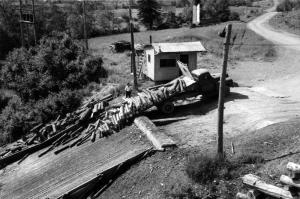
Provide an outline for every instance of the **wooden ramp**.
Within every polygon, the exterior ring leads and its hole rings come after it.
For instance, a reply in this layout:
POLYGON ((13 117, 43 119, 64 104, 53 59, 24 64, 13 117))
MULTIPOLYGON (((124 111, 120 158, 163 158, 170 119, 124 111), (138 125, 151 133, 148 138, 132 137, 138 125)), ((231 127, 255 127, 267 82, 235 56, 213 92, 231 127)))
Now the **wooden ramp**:
POLYGON ((77 148, 73 148, 58 155, 51 154, 51 155, 39 158, 37 157, 40 152, 31 155, 19 165, 15 164, 9 165, 6 169, 4 173, 0 174, 1 183, 0 194, 0 198, 12 198, 17 199, 32 198, 36 199, 49 198, 57 198, 75 190, 75 189, 92 180, 99 174, 104 172, 143 153, 149 149, 150 145, 138 139, 138 133, 121 132, 106 139, 101 139, 93 143, 83 145, 77 148))

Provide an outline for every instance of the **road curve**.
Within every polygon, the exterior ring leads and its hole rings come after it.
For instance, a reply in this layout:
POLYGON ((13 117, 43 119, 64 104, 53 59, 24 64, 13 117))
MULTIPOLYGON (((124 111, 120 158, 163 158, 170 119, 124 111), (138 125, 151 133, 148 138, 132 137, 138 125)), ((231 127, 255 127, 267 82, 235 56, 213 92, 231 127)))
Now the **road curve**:
POLYGON ((270 26, 269 24, 269 20, 273 17, 279 13, 274 11, 278 3, 278 0, 274 0, 274 6, 266 11, 266 13, 258 17, 247 24, 247 27, 251 30, 260 35, 266 39, 273 42, 274 43, 280 45, 282 45, 287 48, 295 50, 300 51, 300 37, 297 35, 286 32, 281 30, 277 30, 270 26))

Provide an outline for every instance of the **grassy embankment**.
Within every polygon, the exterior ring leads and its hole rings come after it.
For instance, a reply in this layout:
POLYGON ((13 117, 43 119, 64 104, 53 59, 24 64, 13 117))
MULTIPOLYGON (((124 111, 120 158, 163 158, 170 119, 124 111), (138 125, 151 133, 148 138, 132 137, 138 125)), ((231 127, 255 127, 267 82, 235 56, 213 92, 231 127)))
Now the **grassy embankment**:
POLYGON ((280 29, 294 34, 300 35, 300 10, 295 10, 293 11, 280 13, 274 17, 270 20, 270 24, 276 29, 280 29))
POLYGON ((300 6, 300 1, 283 0, 277 5, 276 10, 276 11, 280 13, 278 14, 270 20, 270 24, 276 29, 280 29, 291 33, 299 35, 300 33, 300 6))

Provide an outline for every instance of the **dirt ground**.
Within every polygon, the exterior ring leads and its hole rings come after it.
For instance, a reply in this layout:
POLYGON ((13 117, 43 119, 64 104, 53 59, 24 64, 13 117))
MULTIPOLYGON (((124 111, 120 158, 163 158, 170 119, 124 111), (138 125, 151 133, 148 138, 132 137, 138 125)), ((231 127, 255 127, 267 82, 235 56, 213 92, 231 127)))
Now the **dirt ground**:
POLYGON ((242 185, 240 177, 245 174, 252 173, 258 175, 270 182, 279 181, 280 174, 286 174, 285 168, 288 161, 300 162, 300 149, 299 151, 300 138, 299 134, 300 126, 299 120, 291 120, 286 122, 274 124, 248 134, 242 134, 236 137, 232 140, 236 145, 236 154, 231 156, 230 147, 230 143, 226 143, 226 152, 229 159, 232 159, 251 154, 261 155, 264 159, 272 159, 291 152, 299 152, 294 155, 272 161, 268 161, 264 164, 245 164, 238 168, 231 179, 216 179, 212 184, 198 184, 189 179, 186 173, 186 162, 189 157, 201 153, 214 153, 215 148, 215 144, 202 142, 201 146, 186 148, 180 148, 164 152, 157 153, 134 166, 114 182, 112 186, 103 193, 98 199, 113 198, 149 199, 156 198, 221 198, 232 199, 238 191, 242 191, 246 188, 242 185))
MULTIPOLYGON (((299 113, 300 91, 299 87, 300 81, 299 55, 300 49, 298 45, 293 45, 300 43, 300 37, 276 30, 267 24, 274 15, 274 7, 265 14, 247 24, 250 29, 275 43, 277 58, 269 61, 263 60, 241 61, 230 65, 228 71, 230 75, 241 87, 232 89, 232 95, 228 97, 225 106, 225 121, 224 125, 225 145, 229 160, 237 157, 256 154, 267 160, 264 164, 246 164, 237 170, 236 176, 229 180, 225 179, 217 179, 212 183, 205 185, 193 182, 188 177, 186 171, 186 164, 188 156, 200 153, 215 153, 217 141, 216 128, 217 120, 216 101, 205 105, 199 104, 178 108, 173 116, 188 116, 186 120, 180 121, 160 127, 178 142, 178 149, 162 153, 157 153, 136 165, 119 178, 100 198, 228 198, 232 199, 237 192, 244 189, 239 177, 247 173, 253 173, 259 175, 269 182, 278 185, 280 174, 286 174, 285 167, 288 161, 300 162, 299 133, 300 128, 299 113), (235 146, 236 154, 230 156, 230 146, 232 142, 235 146), (288 156, 280 158, 283 154, 288 156)), ((155 118, 157 114, 148 115, 155 118)), ((275 0, 275 6, 279 2, 275 0)))

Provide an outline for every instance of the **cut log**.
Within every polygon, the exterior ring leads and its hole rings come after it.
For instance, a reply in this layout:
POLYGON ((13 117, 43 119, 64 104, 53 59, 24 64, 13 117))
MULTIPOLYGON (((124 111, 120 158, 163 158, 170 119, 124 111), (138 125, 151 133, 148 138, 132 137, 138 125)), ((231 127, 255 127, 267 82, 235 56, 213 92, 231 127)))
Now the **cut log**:
POLYGON ((257 176, 250 174, 248 174, 243 177, 242 176, 243 183, 253 188, 257 189, 257 190, 266 194, 277 198, 286 199, 293 199, 293 197, 291 193, 290 192, 276 186, 268 184, 262 180, 257 176))
POLYGON ((56 127, 55 123, 52 123, 51 127, 52 125, 52 130, 55 134, 56 132, 56 127))
POLYGON ((91 136, 91 142, 95 142, 96 138, 96 132, 94 131, 91 136))
POLYGON ((55 156, 56 155, 65 150, 69 148, 71 146, 67 145, 63 147, 54 152, 55 156))
POLYGON ((34 140, 38 137, 38 135, 34 135, 33 137, 28 140, 27 144, 30 145, 32 144, 34 140))
POLYGON ((247 193, 248 198, 251 199, 259 199, 259 198, 262 194, 262 193, 256 190, 251 189, 251 191, 250 189, 247 193))
POLYGON ((43 125, 42 123, 41 123, 37 125, 30 130, 30 132, 34 132, 39 130, 43 125))
POLYGON ((300 179, 299 181, 295 181, 291 178, 290 177, 285 175, 281 175, 280 179, 280 183, 281 181, 282 183, 293 187, 300 188, 300 179))
POLYGON ((173 118, 168 118, 154 119, 151 121, 157 125, 163 125, 168 124, 179 121, 188 119, 188 117, 171 117, 173 118))
POLYGON ((92 109, 90 108, 86 109, 81 115, 79 121, 82 122, 87 120, 90 116, 92 112, 92 109))
POLYGON ((249 199, 248 195, 247 195, 243 193, 240 193, 240 192, 236 194, 236 199, 249 199))
POLYGON ((300 173, 300 165, 292 162, 289 162, 287 165, 287 170, 291 171, 295 173, 300 173))
POLYGON ((23 156, 23 158, 17 163, 19 164, 25 160, 30 154, 27 154, 23 156))
POLYGON ((176 145, 174 141, 163 132, 157 128, 155 124, 147 117, 143 116, 139 117, 134 120, 135 125, 144 133, 153 144, 156 148, 158 150, 165 150, 163 149, 170 146, 174 146, 176 145))
POLYGON ((300 165, 292 162, 289 162, 287 165, 287 169, 289 172, 289 176, 293 179, 300 179, 300 165))
POLYGON ((76 145, 82 141, 82 137, 78 139, 71 144, 70 147, 72 147, 76 145))

